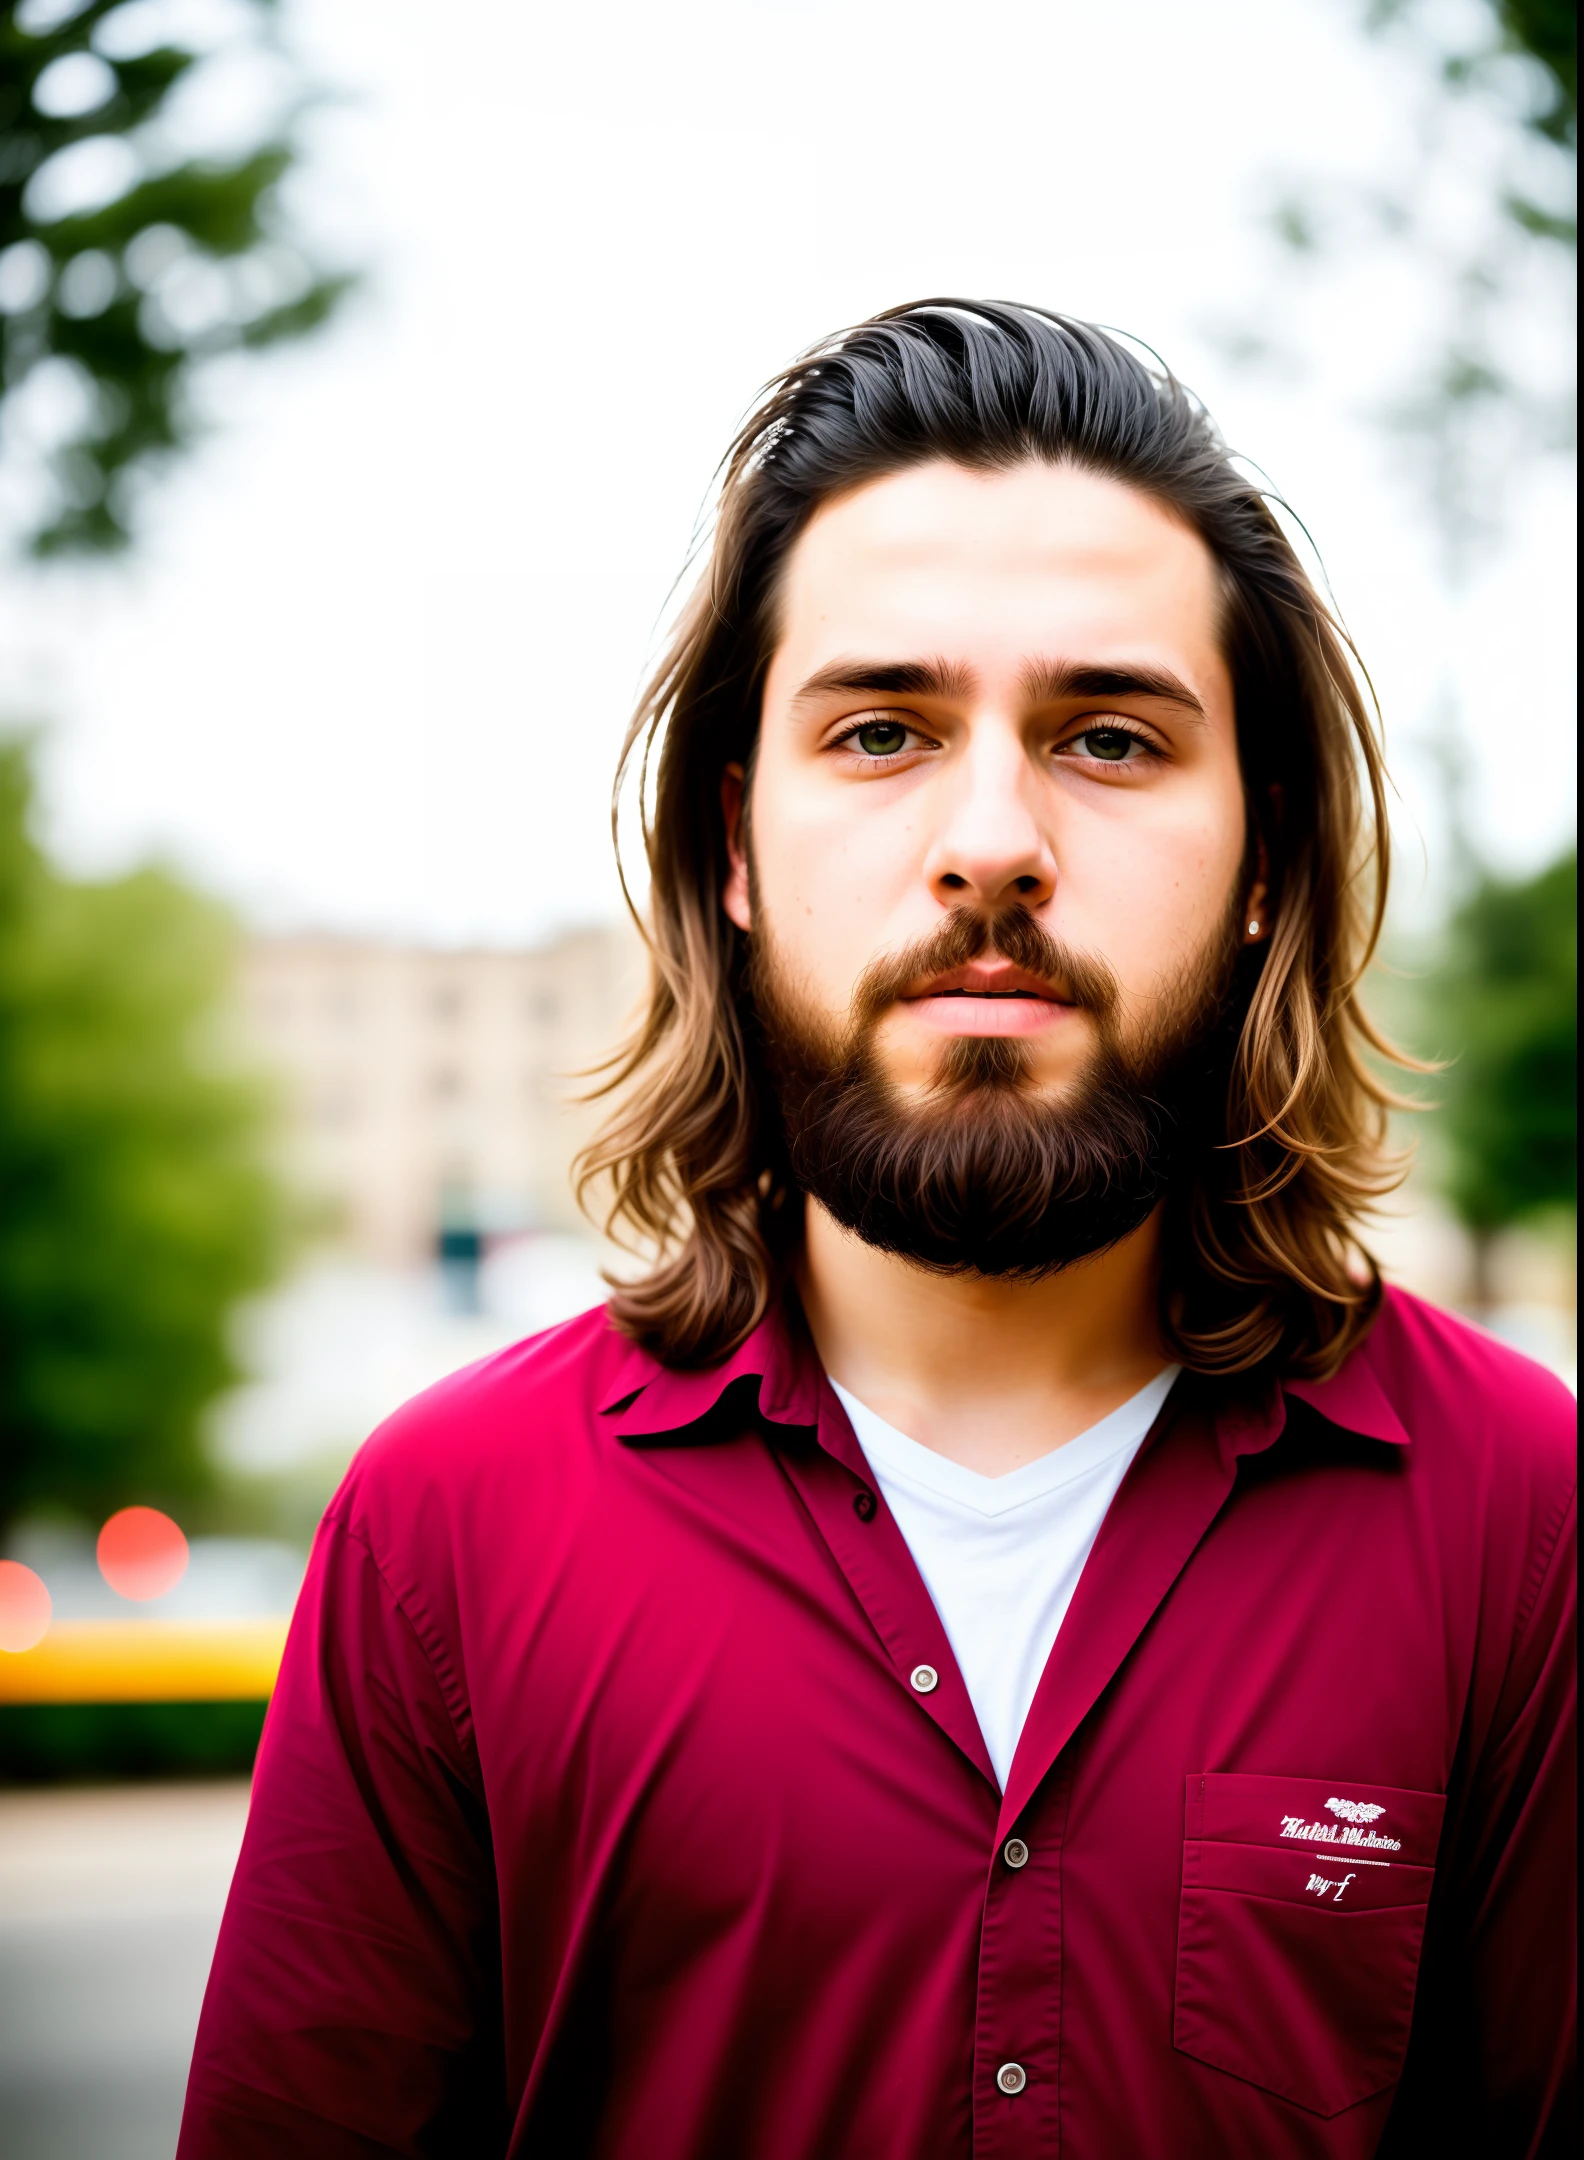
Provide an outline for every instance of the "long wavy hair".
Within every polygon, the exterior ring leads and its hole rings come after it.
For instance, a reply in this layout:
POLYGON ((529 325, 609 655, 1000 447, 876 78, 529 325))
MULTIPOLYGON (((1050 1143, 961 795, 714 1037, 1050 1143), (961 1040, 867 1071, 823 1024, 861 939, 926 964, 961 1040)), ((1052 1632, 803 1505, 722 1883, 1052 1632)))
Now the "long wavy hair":
POLYGON ((725 458, 708 560, 625 734, 612 805, 619 853, 619 804, 636 783, 649 876, 650 988, 641 1020, 596 1089, 617 1107, 577 1165, 580 1198, 604 1190, 607 1228, 652 1257, 649 1273, 614 1288, 616 1322, 668 1365, 707 1366, 729 1355, 769 1308, 795 1249, 802 1211, 751 1022, 746 940, 721 907, 727 864, 719 781, 730 760, 752 768, 782 565, 819 506, 852 487, 931 459, 995 471, 1030 459, 1079 467, 1139 489, 1194 528, 1218 563, 1252 854, 1264 843, 1274 932, 1240 962, 1219 1126, 1196 1147, 1166 1205, 1160 1323, 1173 1356, 1202 1373, 1236 1373, 1267 1366, 1309 1378, 1331 1373, 1368 1327, 1380 1302, 1380 1271, 1358 1238, 1359 1218, 1401 1175, 1384 1142, 1391 1094, 1366 1061, 1370 1049, 1406 1064, 1370 1025, 1358 989, 1381 928, 1388 874, 1385 774, 1374 702, 1352 643, 1306 573, 1263 488, 1239 469, 1203 408, 1168 371, 1093 325, 1025 306, 935 298, 887 311, 812 348, 767 387, 725 458))

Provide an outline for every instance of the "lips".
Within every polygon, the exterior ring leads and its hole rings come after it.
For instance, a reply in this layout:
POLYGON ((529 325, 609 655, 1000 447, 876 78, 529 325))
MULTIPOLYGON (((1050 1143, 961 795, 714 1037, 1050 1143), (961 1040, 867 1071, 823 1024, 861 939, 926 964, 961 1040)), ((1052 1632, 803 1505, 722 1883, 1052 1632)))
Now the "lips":
POLYGON ((995 1000, 1029 1000, 1060 1007, 1073 1002, 1051 982, 1009 962, 988 957, 936 976, 905 995, 904 1002, 915 1003, 933 999, 960 998, 995 1000))

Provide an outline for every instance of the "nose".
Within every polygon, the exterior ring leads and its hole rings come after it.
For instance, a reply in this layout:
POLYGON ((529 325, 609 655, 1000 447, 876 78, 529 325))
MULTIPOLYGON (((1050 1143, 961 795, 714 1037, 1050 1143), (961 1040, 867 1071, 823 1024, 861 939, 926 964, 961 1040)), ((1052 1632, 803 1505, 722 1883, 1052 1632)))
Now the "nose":
POLYGON ((964 756, 941 773, 941 820, 925 859, 925 877, 936 897, 946 906, 972 905, 992 912, 1016 902, 1033 909, 1053 897, 1058 867, 1041 815, 1040 791, 1023 744, 1011 729, 976 729, 964 756))

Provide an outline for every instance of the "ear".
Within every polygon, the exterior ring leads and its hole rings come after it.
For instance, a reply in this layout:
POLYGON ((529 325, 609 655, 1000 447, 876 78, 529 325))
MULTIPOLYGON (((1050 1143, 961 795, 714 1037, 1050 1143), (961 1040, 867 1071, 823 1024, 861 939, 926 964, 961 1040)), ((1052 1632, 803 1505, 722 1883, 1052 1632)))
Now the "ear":
POLYGON ((745 770, 742 764, 734 762, 727 765, 722 775, 720 799, 724 823, 728 873, 722 894, 722 906, 729 919, 742 931, 748 932, 752 929, 748 862, 744 839, 746 792, 745 770))

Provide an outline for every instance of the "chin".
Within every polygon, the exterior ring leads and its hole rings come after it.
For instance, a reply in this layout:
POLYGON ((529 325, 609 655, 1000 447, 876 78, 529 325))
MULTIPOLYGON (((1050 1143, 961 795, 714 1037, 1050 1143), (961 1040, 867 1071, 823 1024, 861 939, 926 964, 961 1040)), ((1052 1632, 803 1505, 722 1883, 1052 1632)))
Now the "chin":
POLYGON ((1093 1043, 1075 1039, 1077 1030, 1064 1028, 1060 1046, 1045 1037, 994 1030, 962 1030, 945 1034, 912 1030, 905 1024, 893 1034, 885 1029, 875 1044, 874 1066, 879 1077, 903 1100, 919 1103, 943 1090, 959 1094, 981 1087, 999 1090, 1013 1087, 1032 1100, 1059 1103, 1081 1085, 1093 1061, 1093 1043))

